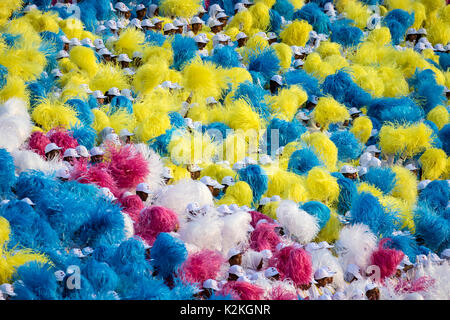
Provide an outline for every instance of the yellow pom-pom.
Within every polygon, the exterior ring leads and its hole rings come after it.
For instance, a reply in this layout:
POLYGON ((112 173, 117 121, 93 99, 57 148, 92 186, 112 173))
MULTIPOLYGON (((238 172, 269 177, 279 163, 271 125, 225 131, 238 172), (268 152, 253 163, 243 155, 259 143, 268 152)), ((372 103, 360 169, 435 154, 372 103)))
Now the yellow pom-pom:
POLYGON ((406 202, 409 206, 413 206, 415 204, 417 196, 417 180, 414 174, 409 170, 401 166, 395 166, 392 168, 396 176, 396 183, 394 188, 392 191, 392 195, 395 197, 400 198, 406 202))
POLYGON ((236 30, 238 31, 233 31, 234 36, 236 36, 240 31, 241 30, 248 35, 249 35, 253 24, 253 16, 248 9, 243 11, 239 12, 235 15, 233 17, 229 22, 225 30, 225 33, 231 37, 232 37, 232 40, 236 40, 227 32, 231 32, 231 29, 236 30))
POLYGON ((333 211, 331 211, 330 216, 330 218, 327 223, 320 231, 316 238, 314 240, 315 242, 319 242, 326 241, 330 243, 332 243, 336 241, 339 237, 340 230, 341 230, 343 225, 342 224, 339 220, 337 214, 333 211))
POLYGON ((227 106, 227 113, 225 123, 231 128, 237 130, 244 130, 242 131, 252 130, 259 131, 261 127, 261 120, 259 116, 251 107, 246 101, 242 99, 237 99, 239 100, 233 101, 231 105, 227 106))
POLYGON ((276 95, 272 101, 271 108, 275 111, 276 117, 280 118, 279 115, 283 115, 286 120, 291 121, 294 117, 299 107, 306 102, 308 97, 306 92, 300 87, 294 85, 280 91, 277 96, 276 95))
POLYGON ((276 211, 279 205, 279 201, 273 201, 263 206, 262 213, 271 218, 276 220, 277 218, 276 211))
POLYGON ((204 163, 211 162, 217 150, 217 146, 216 145, 207 134, 204 134, 197 132, 193 134, 188 134, 174 133, 168 146, 168 148, 172 161, 177 164, 190 164, 203 162, 204 163))
POLYGON ((94 77, 90 80, 89 87, 93 90, 99 90, 103 92, 107 92, 110 88, 115 87, 121 90, 129 87, 127 77, 123 70, 116 66, 111 64, 100 64, 97 72, 94 77))
POLYGON ((145 142, 160 135, 164 134, 166 130, 171 128, 170 119, 167 114, 159 112, 153 112, 141 122, 137 123, 136 130, 136 135, 139 140, 145 142))
POLYGON ((82 46, 76 46, 70 50, 70 60, 78 66, 82 70, 86 72, 91 76, 94 76, 98 70, 98 66, 96 62, 96 58, 93 50, 89 48, 82 46))
POLYGON ((131 58, 134 52, 142 50, 143 45, 145 41, 145 34, 141 31, 135 28, 128 28, 124 30, 124 31, 120 33, 119 39, 114 43, 114 47, 117 53, 122 54, 122 53, 127 54, 131 58))
POLYGON ((222 199, 217 202, 217 205, 228 204, 226 205, 236 204, 239 206, 243 206, 245 205, 250 207, 252 203, 253 199, 253 195, 252 191, 250 187, 247 183, 242 181, 239 181, 233 185, 228 187, 222 199))
POLYGON ((29 101, 29 95, 25 82, 18 76, 14 76, 8 75, 7 79, 6 84, 3 88, 0 89, 0 102, 5 102, 10 99, 14 97, 19 98, 25 101, 29 101))
POLYGON ((427 120, 432 121, 437 126, 439 130, 449 122, 449 114, 447 109, 443 106, 438 106, 434 108, 427 114, 427 120))
POLYGON ((231 168, 223 166, 224 165, 214 164, 210 164, 201 171, 201 177, 208 176, 214 179, 220 183, 224 177, 229 176, 235 178, 236 174, 231 168))
POLYGON ((263 31, 267 30, 270 24, 270 22, 269 7, 265 4, 262 2, 258 2, 260 3, 256 3, 250 7, 248 11, 250 12, 253 18, 253 27, 259 29, 263 31))
POLYGON ((441 149, 434 148, 430 148, 423 153, 419 160, 422 166, 422 179, 426 179, 433 180, 439 179, 445 172, 447 164, 447 157, 445 152, 441 149))
POLYGON ((367 192, 371 194, 377 198, 381 198, 383 196, 383 192, 379 189, 372 185, 365 182, 364 182, 357 184, 357 189, 358 193, 367 192))
POLYGON ((160 8, 162 14, 166 16, 172 16, 188 18, 192 17, 198 13, 198 11, 202 4, 201 0, 161 0, 159 8, 160 8))
POLYGON ((350 130, 359 140, 361 143, 365 144, 368 140, 370 138, 373 127, 372 123, 369 117, 357 117, 353 122, 352 128, 350 130))
POLYGON ((150 93, 153 89, 164 81, 168 74, 168 66, 164 63, 159 64, 153 63, 147 63, 137 69, 134 79, 133 83, 135 88, 142 94, 146 94, 150 93))
POLYGON ((60 102, 61 101, 44 99, 37 104, 33 110, 31 116, 34 122, 42 127, 46 131, 59 126, 68 129, 74 125, 78 121, 77 117, 77 112, 69 106, 67 106, 60 102))
POLYGON ((199 99, 204 99, 210 96, 214 96, 217 100, 220 96, 223 88, 224 88, 223 77, 219 75, 220 71, 214 64, 200 61, 201 60, 194 60, 183 69, 183 78, 185 90, 195 92, 195 96, 199 99))
POLYGON ((300 21, 296 20, 290 24, 280 33, 280 37, 283 42, 291 46, 295 45, 296 46, 305 46, 305 45, 309 38, 309 34, 312 30, 312 26, 305 21, 304 20, 300 21))
POLYGON ((106 127, 110 127, 110 120, 104 111, 103 111, 99 109, 93 109, 91 110, 94 115, 94 121, 92 125, 91 125, 93 129, 95 129, 97 133, 99 133, 106 127))
POLYGON ((341 46, 337 43, 328 41, 322 41, 316 51, 318 52, 322 59, 329 56, 334 55, 340 55, 341 46))
POLYGON ((8 220, 2 217, 0 217, 0 246, 5 242, 9 240, 10 230, 10 226, 8 220))
POLYGON ((315 200, 323 202, 326 204, 330 203, 338 199, 339 193, 339 186, 336 178, 332 176, 324 169, 316 167, 309 171, 306 180, 306 186, 311 200, 315 200))
POLYGON ((336 171, 336 166, 338 155, 338 151, 336 146, 329 138, 326 134, 322 132, 317 132, 311 133, 305 132, 301 137, 302 140, 314 148, 317 154, 322 161, 326 166, 329 171, 336 171))
POLYGON ((391 41, 391 36, 389 28, 385 27, 381 27, 371 31, 368 36, 367 41, 373 42, 373 43, 381 46, 384 45, 388 45, 391 41))
POLYGON ((312 114, 314 119, 322 128, 327 129, 330 123, 335 123, 342 122, 346 120, 350 117, 346 107, 338 102, 332 97, 320 97, 318 102, 312 114))

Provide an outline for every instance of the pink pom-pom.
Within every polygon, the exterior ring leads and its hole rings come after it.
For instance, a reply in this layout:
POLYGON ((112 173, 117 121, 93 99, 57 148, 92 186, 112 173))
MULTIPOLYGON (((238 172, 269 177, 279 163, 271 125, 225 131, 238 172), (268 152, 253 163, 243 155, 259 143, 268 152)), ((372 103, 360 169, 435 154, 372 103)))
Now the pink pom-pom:
POLYGON ((29 149, 42 156, 43 158, 45 155, 45 147, 51 142, 50 140, 46 135, 39 131, 36 131, 31 134, 28 144, 29 145, 29 149))
POLYGON ((260 223, 252 233, 251 232, 250 245, 251 249, 258 251, 269 249, 269 250, 274 251, 277 245, 281 241, 278 234, 276 233, 274 229, 277 226, 274 224, 264 223, 260 223))
POLYGON ((135 228, 136 234, 140 236, 151 246, 160 232, 172 232, 177 228, 179 223, 177 214, 173 211, 167 208, 160 206, 152 206, 143 210, 140 214, 137 222, 135 228))
POLYGON ((400 294, 404 294, 423 291, 427 291, 430 287, 434 285, 435 281, 435 279, 425 276, 424 276, 414 280, 410 281, 402 279, 400 279, 395 287, 395 289, 396 293, 400 294))
POLYGON ((90 184, 94 184, 101 188, 106 187, 117 197, 119 193, 115 182, 113 178, 110 174, 105 164, 99 163, 89 168, 87 172, 81 175, 78 179, 79 183, 90 184))
POLYGON ((129 145, 117 148, 115 145, 107 145, 107 151, 110 160, 108 168, 115 180, 117 185, 119 188, 128 189, 135 188, 140 183, 144 181, 149 172, 148 164, 144 157, 131 146, 129 145))
POLYGON ((269 261, 269 265, 277 268, 279 272, 282 279, 290 279, 297 285, 309 284, 311 282, 313 270, 311 257, 308 252, 300 248, 296 248, 292 246, 288 246, 275 253, 273 257, 269 261))
POLYGON ((131 195, 124 197, 119 200, 120 203, 123 208, 123 211, 127 213, 132 219, 135 223, 138 221, 139 215, 141 211, 144 207, 144 204, 138 195, 131 195))
POLYGON ((88 170, 87 167, 87 161, 83 160, 85 159, 81 159, 79 160, 75 159, 74 162, 72 170, 70 172, 70 180, 78 180, 82 175, 86 174, 88 170))
POLYGON ((220 295, 226 295, 230 294, 234 299, 239 300, 263 300, 264 290, 260 287, 256 285, 243 281, 228 281, 222 288, 220 295))
POLYGON ((73 148, 77 148, 78 144, 77 140, 72 136, 72 132, 66 130, 62 128, 55 128, 50 130, 47 134, 47 135, 51 142, 55 143, 56 144, 60 147, 62 148, 62 153, 64 153, 66 149, 73 148))
POLYGON ((401 251, 384 247, 385 243, 391 239, 387 238, 380 241, 378 249, 373 252, 371 256, 371 261, 372 265, 376 265, 380 268, 380 272, 381 282, 385 278, 393 275, 396 271, 399 264, 402 260, 405 254, 401 251))
POLYGON ((251 211, 249 212, 252 218, 251 225, 254 229, 255 228, 258 221, 265 219, 269 223, 274 223, 274 220, 268 216, 267 216, 260 212, 256 211, 251 211))
POLYGON ((210 250, 203 250, 201 251, 190 255, 183 265, 180 272, 182 278, 191 283, 198 283, 202 284, 205 280, 210 279, 215 279, 219 272, 221 266, 224 261, 223 257, 219 252, 210 250))
POLYGON ((275 286, 270 290, 269 295, 269 300, 298 300, 297 295, 294 293, 286 290, 281 286, 275 286))

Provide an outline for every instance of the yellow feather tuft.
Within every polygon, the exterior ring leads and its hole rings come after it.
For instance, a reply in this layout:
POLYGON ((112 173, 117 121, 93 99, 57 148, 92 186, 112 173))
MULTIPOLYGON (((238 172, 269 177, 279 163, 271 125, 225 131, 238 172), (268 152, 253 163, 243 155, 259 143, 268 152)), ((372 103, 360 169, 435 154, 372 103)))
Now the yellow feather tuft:
POLYGON ((150 139, 154 138, 165 133, 165 131, 171 128, 170 120, 169 116, 165 113, 157 112, 153 112, 143 120, 137 124, 136 129, 136 137, 141 141, 146 142, 150 139))
POLYGON ((76 46, 70 50, 70 60, 78 66, 82 70, 88 73, 90 77, 94 76, 98 70, 98 66, 96 61, 96 57, 92 49, 82 46, 76 46))
POLYGON ((135 28, 128 28, 124 30, 126 31, 121 32, 118 40, 114 43, 114 47, 117 53, 121 54, 123 53, 127 54, 131 58, 134 52, 142 50, 145 39, 145 34, 141 31, 135 28))
POLYGON ((305 45, 309 38, 309 33, 313 30, 312 26, 305 21, 300 21, 296 20, 290 24, 280 33, 280 37, 283 42, 291 46, 295 45, 298 46, 305 46, 305 45))
POLYGON ((270 22, 269 7, 265 4, 262 1, 251 6, 248 10, 252 16, 253 18, 253 22, 252 26, 255 28, 260 29, 261 31, 265 31, 269 28, 270 22))
POLYGON ((291 121, 294 117, 298 109, 306 102, 308 97, 307 94, 301 87, 293 85, 288 88, 283 89, 273 98, 271 108, 277 115, 280 114, 284 115, 287 121, 291 121))
POLYGON ((24 81, 18 76, 8 75, 6 83, 4 87, 0 89, 0 102, 5 102, 13 97, 23 99, 21 100, 29 102, 29 94, 27 90, 27 87, 24 81))
POLYGON ((430 148, 423 153, 419 160, 422 166, 422 179, 426 179, 433 180, 439 179, 445 173, 447 165, 447 157, 445 152, 441 149, 434 148, 430 148))
POLYGON ((159 8, 160 8, 162 14, 166 16, 190 18, 197 14, 202 4, 201 0, 161 0, 159 8))
POLYGON ((150 93, 153 89, 164 81, 168 74, 168 65, 162 62, 158 64, 154 63, 150 64, 150 63, 145 64, 138 69, 137 70, 135 75, 133 84, 137 91, 144 95, 150 93))
POLYGON ((431 110, 427 115, 427 120, 429 120, 436 124, 439 130, 446 125, 449 121, 449 113, 447 109, 443 106, 437 106, 431 110))
POLYGON ((352 128, 350 130, 358 139, 361 143, 365 144, 368 140, 370 138, 373 127, 372 123, 369 117, 362 116, 355 119, 353 122, 352 128))
POLYGON ((194 132, 193 134, 180 132, 178 133, 174 133, 168 146, 171 159, 174 163, 181 165, 185 164, 202 163, 210 163, 217 152, 217 146, 207 134, 203 134, 199 132, 194 132))
POLYGON ((396 183, 394 188, 392 191, 392 195, 405 201, 408 205, 412 207, 416 203, 417 193, 417 180, 414 174, 409 170, 401 166, 394 166, 392 169, 396 175, 396 183))
POLYGON ((248 184, 242 181, 239 181, 233 185, 228 187, 223 198, 218 201, 216 205, 228 204, 226 205, 236 204, 239 206, 243 206, 245 205, 250 207, 253 201, 253 195, 252 190, 248 184))
POLYGON ((112 64, 108 63, 109 64, 100 64, 97 72, 94 77, 90 80, 89 87, 93 90, 99 90, 103 92, 107 92, 110 88, 115 87, 121 90, 129 87, 128 81, 126 75, 121 68, 112 64))
POLYGON ((381 46, 388 45, 391 41, 391 36, 389 28, 385 27, 381 27, 371 31, 368 36, 367 41, 369 41, 377 45, 381 46))
POLYGON ((110 120, 104 111, 96 108, 91 110, 93 112, 94 116, 94 121, 92 125, 91 125, 93 129, 95 129, 97 133, 99 133, 106 127, 110 127, 110 120))
POLYGON ((69 106, 65 105, 61 102, 57 100, 53 100, 43 99, 36 105, 32 112, 31 116, 34 122, 40 126, 46 131, 56 127, 62 127, 68 129, 74 125, 75 125, 78 120, 77 117, 77 113, 74 109, 69 106))
POLYGON ((329 243, 333 243, 334 242, 339 238, 340 230, 341 230, 343 226, 341 222, 339 220, 337 214, 333 211, 331 211, 330 216, 330 218, 327 223, 320 231, 316 238, 314 240, 315 242, 319 242, 326 241, 329 243))
POLYGON ((336 170, 337 156, 338 153, 337 148, 333 142, 329 138, 325 133, 321 132, 316 132, 312 133, 306 132, 301 137, 302 140, 315 149, 316 152, 319 157, 326 166, 329 171, 331 172, 336 170))
POLYGON ((316 200, 328 204, 338 199, 339 193, 339 186, 336 178, 332 176, 323 168, 315 167, 309 171, 306 180, 306 186, 311 200, 316 200))
POLYGON ((340 44, 334 42, 328 41, 322 41, 319 46, 316 50, 319 54, 322 59, 329 56, 334 55, 340 55, 341 53, 341 48, 340 44))
POLYGON ((320 97, 318 102, 312 113, 314 119, 320 126, 326 130, 331 123, 335 123, 342 122, 346 120, 350 117, 346 107, 338 102, 332 97, 320 97))

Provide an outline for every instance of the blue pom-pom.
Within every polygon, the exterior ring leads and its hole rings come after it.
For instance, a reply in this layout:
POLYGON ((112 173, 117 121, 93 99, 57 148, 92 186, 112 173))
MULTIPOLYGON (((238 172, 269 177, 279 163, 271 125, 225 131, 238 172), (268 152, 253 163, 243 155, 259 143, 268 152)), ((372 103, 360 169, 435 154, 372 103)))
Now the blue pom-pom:
POLYGON ((14 277, 14 289, 16 296, 12 297, 15 300, 56 300, 61 298, 57 294, 57 286, 56 279, 53 272, 51 270, 51 265, 47 264, 44 265, 35 261, 29 262, 23 265, 18 268, 14 277))
POLYGON ((311 201, 304 203, 301 207, 301 209, 312 215, 316 217, 319 223, 320 229, 322 229, 327 223, 330 218, 330 210, 327 206, 320 202, 316 201, 311 201))
POLYGON ((309 98, 312 98, 312 96, 320 97, 322 95, 319 86, 318 80, 307 73, 303 70, 293 70, 295 71, 290 71, 285 74, 285 80, 287 85, 300 85, 307 93, 309 98))
POLYGON ((176 34, 172 43, 172 47, 174 54, 172 67, 176 70, 180 71, 190 60, 196 56, 196 51, 199 49, 194 39, 189 37, 185 37, 181 35, 176 34))
POLYGON ((227 131, 232 129, 230 127, 225 124, 221 122, 215 122, 211 123, 206 126, 202 126, 202 132, 207 133, 213 140, 218 141, 222 141, 226 138, 228 133, 227 131))
POLYGON ((343 215, 348 211, 350 211, 352 202, 358 194, 356 184, 350 179, 343 177, 342 178, 338 178, 337 182, 340 190, 338 200, 338 211, 337 209, 338 214, 343 215))
POLYGON ((1 162, 0 171, 0 196, 6 196, 12 193, 10 188, 14 186, 16 179, 15 172, 14 159, 6 149, 0 149, 0 164, 1 162))
POLYGON ((262 145, 263 151, 270 155, 271 155, 280 147, 282 147, 289 143, 298 139, 307 130, 299 121, 295 119, 290 122, 282 120, 277 118, 273 118, 269 124, 266 130, 266 141, 265 145, 262 145), (277 137, 278 134, 278 139, 276 140, 279 144, 278 146, 272 143, 272 139, 277 137))
POLYGON ((391 168, 387 167, 383 168, 379 167, 373 167, 368 170, 368 172, 361 178, 366 182, 373 185, 379 189, 385 194, 389 194, 395 186, 397 180, 395 174, 391 168))
POLYGON ((83 145, 84 146, 89 150, 94 147, 96 136, 97 138, 97 134, 96 132, 92 127, 88 126, 75 126, 70 128, 73 134, 73 136, 77 141, 79 145, 83 145))
POLYGON ((169 115, 171 125, 176 128, 180 128, 185 127, 185 124, 184 119, 179 112, 170 112, 169 115))
POLYGON ((225 68, 230 68, 239 67, 240 65, 239 57, 237 52, 233 47, 229 46, 222 46, 224 47, 214 49, 214 53, 212 57, 211 56, 211 61, 218 65, 219 66, 225 68))
POLYGON ((253 203, 258 203, 261 197, 266 191, 268 187, 268 177, 265 171, 258 165, 250 165, 246 167, 239 170, 238 173, 239 180, 247 183, 251 187, 253 195, 253 203))
POLYGON ((330 139, 336 146, 338 149, 338 160, 345 162, 356 159, 361 155, 362 151, 362 145, 357 139, 354 134, 348 131, 335 131, 330 138, 330 139))
POLYGON ((447 205, 450 198, 450 189, 448 184, 446 180, 434 180, 429 183, 426 188, 421 191, 419 197, 419 203, 425 203, 432 209, 436 212, 439 213, 444 211, 447 205))
POLYGON ((439 137, 442 142, 442 149, 446 152, 447 156, 450 156, 450 124, 446 124, 439 132, 439 137))
POLYGON ((308 148, 302 148, 304 149, 297 150, 293 152, 289 160, 288 166, 288 170, 295 173, 299 175, 304 175, 308 173, 314 167, 322 165, 321 161, 318 158, 312 149, 308 148))
POLYGON ((415 234, 419 237, 424 240, 426 246, 433 250, 439 250, 444 244, 450 240, 450 221, 438 215, 429 207, 425 204, 418 205, 414 211, 415 234))
POLYGON ((321 9, 317 4, 313 2, 309 2, 303 6, 300 10, 295 11, 293 15, 293 20, 306 20, 313 28, 317 33, 322 34, 329 34, 331 23, 329 18, 321 9))
POLYGON ((331 41, 336 42, 347 48, 357 46, 363 39, 363 32, 359 28, 341 23, 334 22, 336 23, 331 24, 331 41))
POLYGON ((77 116, 84 125, 88 126, 92 124, 94 120, 94 115, 91 110, 91 109, 87 103, 80 99, 71 99, 66 102, 66 104, 67 104, 77 111, 78 115, 79 116, 77 116))
POLYGON ((161 232, 157 237, 151 249, 150 254, 152 260, 151 262, 158 274, 160 276, 164 278, 172 276, 186 259, 188 254, 184 243, 179 239, 172 237, 169 233, 161 232))
POLYGON ((274 49, 272 48, 267 48, 260 52, 252 53, 249 57, 249 61, 248 70, 250 71, 257 72, 261 74, 265 81, 263 85, 269 81, 278 71, 280 67, 280 62, 278 58, 274 49))
POLYGON ((448 70, 450 67, 450 53, 443 53, 439 54, 439 64, 443 71, 448 71, 448 70))
POLYGON ((249 103, 253 107, 251 108, 266 120, 270 115, 269 110, 264 98, 266 91, 260 86, 254 84, 248 81, 244 81, 246 82, 241 83, 238 87, 234 93, 233 98, 234 100, 243 99, 249 103))

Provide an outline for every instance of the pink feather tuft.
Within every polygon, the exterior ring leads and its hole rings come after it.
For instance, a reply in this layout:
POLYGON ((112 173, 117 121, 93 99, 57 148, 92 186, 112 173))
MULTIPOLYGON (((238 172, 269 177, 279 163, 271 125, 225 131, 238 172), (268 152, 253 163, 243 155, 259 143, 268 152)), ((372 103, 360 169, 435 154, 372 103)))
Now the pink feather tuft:
POLYGON ((436 280, 426 276, 424 276, 414 280, 410 281, 402 279, 399 279, 399 281, 395 288, 395 291, 399 294, 404 294, 423 291, 427 291, 430 287, 434 285, 435 281, 436 280))
POLYGON ((275 253, 275 254, 269 261, 269 265, 277 268, 280 273, 281 279, 290 279, 297 285, 307 284, 311 282, 313 270, 311 256, 305 250, 300 248, 296 248, 292 246, 288 246, 275 253))
POLYGON ((269 300, 298 300, 297 295, 294 293, 286 290, 281 286, 273 286, 269 293, 269 300))
POLYGON ((82 175, 87 173, 87 161, 83 159, 79 160, 74 160, 74 162, 72 170, 70 172, 70 180, 78 180, 82 175))
POLYGON ((274 229, 277 226, 274 224, 264 223, 260 223, 256 228, 251 234, 250 242, 251 240, 250 246, 253 250, 260 251, 267 249, 274 251, 277 245, 281 241, 278 234, 276 233, 274 229))
POLYGON ((143 210, 140 214, 137 222, 135 228, 136 234, 140 236, 151 246, 160 232, 171 232, 175 230, 179 223, 177 214, 173 211, 167 208, 160 206, 152 206, 143 210))
POLYGON ((30 150, 31 150, 43 157, 45 156, 45 148, 47 144, 51 143, 50 139, 44 134, 40 131, 36 131, 31 134, 29 141, 29 146, 30 150))
POLYGON ((62 153, 64 153, 66 149, 73 148, 77 148, 78 144, 77 140, 72 136, 72 132, 66 130, 62 128, 52 128, 47 134, 47 135, 51 142, 55 143, 56 144, 60 147, 62 148, 62 153))
POLYGON ((128 189, 135 188, 140 183, 144 181, 149 172, 148 164, 144 157, 131 146, 129 145, 118 148, 112 145, 108 145, 107 150, 110 160, 108 168, 115 180, 119 188, 128 189))
POLYGON ((113 178, 110 174, 105 164, 103 163, 99 163, 89 168, 87 172, 81 175, 78 179, 79 183, 90 184, 88 183, 94 184, 101 188, 105 187, 109 188, 112 193, 117 197, 119 193, 115 182, 113 178))
POLYGON ((264 214, 257 211, 251 211, 249 212, 252 218, 251 225, 254 229, 259 220, 263 220, 263 219, 267 220, 268 223, 274 223, 274 220, 268 216, 264 215, 264 214))
POLYGON ((231 294, 231 296, 237 300, 261 300, 265 299, 263 298, 264 290, 260 287, 250 283, 242 281, 242 282, 233 281, 229 281, 223 286, 220 295, 226 295, 231 294))
POLYGON ((210 279, 215 279, 220 271, 220 268, 224 260, 222 256, 219 252, 210 250, 203 250, 189 256, 182 266, 181 273, 184 279, 191 283, 198 283, 202 284, 205 280, 210 279))
POLYGON ((371 261, 372 265, 376 265, 380 268, 380 272, 381 280, 382 281, 387 277, 392 276, 396 271, 399 264, 402 260, 405 254, 401 251, 384 247, 385 243, 391 239, 389 238, 385 238, 380 241, 378 249, 372 253, 371 257, 371 261))
POLYGON ((124 209, 122 210, 125 212, 130 216, 135 223, 138 221, 139 215, 141 211, 144 207, 144 204, 138 195, 130 195, 119 199, 119 201, 121 205, 124 209))

